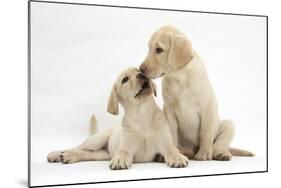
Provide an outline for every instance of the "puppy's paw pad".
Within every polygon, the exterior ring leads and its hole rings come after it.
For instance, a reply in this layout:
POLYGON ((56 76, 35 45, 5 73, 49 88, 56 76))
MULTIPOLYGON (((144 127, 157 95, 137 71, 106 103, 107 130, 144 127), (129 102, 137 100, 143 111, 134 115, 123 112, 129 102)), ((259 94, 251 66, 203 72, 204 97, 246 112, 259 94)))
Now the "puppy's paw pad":
POLYGON ((202 151, 198 150, 200 151, 195 155, 194 159, 196 160, 203 161, 208 160, 212 160, 213 158, 213 156, 212 151, 202 151))
POLYGON ((213 158, 216 160, 224 161, 228 161, 231 160, 232 155, 231 154, 228 150, 214 150, 213 158))
POLYGON ((76 153, 71 151, 66 151, 68 152, 62 152, 60 155, 60 161, 64 164, 69 164, 74 163, 78 161, 78 157, 76 153))
POLYGON ((122 170, 130 168, 131 164, 131 162, 128 158, 124 157, 116 156, 118 157, 115 157, 111 160, 110 165, 110 169, 115 170, 122 170))
POLYGON ((188 158, 185 156, 179 153, 180 154, 175 154, 171 156, 167 157, 167 158, 166 162, 169 167, 178 168, 182 168, 187 166, 188 164, 188 158))
POLYGON ((55 152, 50 152, 47 157, 47 161, 51 163, 58 162, 62 161, 60 160, 60 156, 61 152, 59 151, 53 151, 55 152))

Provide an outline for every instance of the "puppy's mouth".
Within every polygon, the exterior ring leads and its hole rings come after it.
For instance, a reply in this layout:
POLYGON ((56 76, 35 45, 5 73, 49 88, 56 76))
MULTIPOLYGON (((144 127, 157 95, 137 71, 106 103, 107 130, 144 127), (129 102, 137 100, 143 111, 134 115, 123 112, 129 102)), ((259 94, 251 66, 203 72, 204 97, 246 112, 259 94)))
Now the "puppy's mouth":
POLYGON ((149 80, 145 80, 142 85, 141 88, 135 96, 135 98, 140 98, 141 96, 145 96, 150 94, 151 90, 151 89, 150 85, 149 80))
POLYGON ((149 93, 150 88, 149 81, 144 81, 144 82, 141 87, 141 88, 135 96, 135 98, 137 98, 141 96, 146 95, 149 93))

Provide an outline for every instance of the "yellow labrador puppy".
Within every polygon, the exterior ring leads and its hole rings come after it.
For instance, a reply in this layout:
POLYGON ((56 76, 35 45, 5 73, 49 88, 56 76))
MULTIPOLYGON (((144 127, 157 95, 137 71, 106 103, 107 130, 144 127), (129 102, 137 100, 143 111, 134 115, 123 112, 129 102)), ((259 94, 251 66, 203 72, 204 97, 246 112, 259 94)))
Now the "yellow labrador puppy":
POLYGON ((189 157, 198 160, 209 160, 213 159, 220 160, 231 160, 231 155, 244 156, 252 156, 253 154, 247 151, 231 148, 229 147, 234 135, 234 124, 229 120, 220 120, 218 113, 217 102, 210 82, 205 69, 204 63, 192 47, 191 43, 183 33, 171 26, 163 26, 153 34, 149 42, 149 51, 147 56, 140 68, 141 72, 149 78, 153 78, 163 77, 162 81, 164 105, 164 112, 169 123, 175 144, 177 144, 181 151, 189 157))
POLYGON ((48 161, 53 162, 72 163, 87 160, 111 160, 110 167, 112 169, 126 169, 130 167, 133 162, 149 162, 153 161, 156 155, 159 154, 163 155, 168 166, 173 167, 185 167, 188 163, 188 158, 182 155, 173 143, 172 136, 170 132, 168 124, 163 113, 156 104, 153 97, 153 91, 156 95, 156 90, 152 81, 143 76, 137 68, 129 68, 121 73, 114 85, 111 93, 108 105, 108 112, 117 115, 118 113, 118 102, 124 107, 125 112, 121 126, 113 127, 90 136, 86 141, 77 147, 69 150, 51 152, 48 156, 48 161))

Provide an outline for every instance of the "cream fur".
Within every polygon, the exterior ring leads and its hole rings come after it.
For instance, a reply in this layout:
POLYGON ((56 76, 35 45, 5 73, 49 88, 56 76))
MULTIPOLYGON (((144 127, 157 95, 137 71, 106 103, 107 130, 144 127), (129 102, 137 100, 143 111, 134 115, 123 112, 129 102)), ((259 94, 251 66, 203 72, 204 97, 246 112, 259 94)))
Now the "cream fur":
POLYGON ((119 76, 112 89, 108 105, 108 112, 117 115, 118 113, 118 104, 120 104, 124 107, 125 113, 121 126, 112 127, 106 130, 94 134, 88 138, 80 145, 72 149, 52 152, 47 157, 49 162, 54 162, 71 163, 88 160, 111 160, 110 165, 110 169, 126 169, 130 167, 133 162, 148 162, 153 161, 156 155, 159 154, 163 155, 168 166, 173 167, 185 167, 188 163, 188 158, 181 154, 177 148, 173 143, 172 136, 170 132, 168 124, 163 113, 156 104, 153 97, 153 92, 156 92, 155 87, 151 81, 149 81, 149 86, 140 96, 136 97, 136 95, 141 88, 145 80, 136 77, 140 72, 135 68, 131 68, 122 72, 119 76), (122 84, 122 80, 126 77, 128 77, 128 81, 122 84))
MULTIPOLYGON (((164 112, 169 123, 174 142, 180 148, 181 152, 185 154, 190 158, 194 158, 197 160, 209 160, 213 159, 220 160, 231 160, 231 155, 229 146, 233 138, 235 130, 234 125, 230 120, 221 120, 219 117, 217 103, 212 87, 206 72, 205 66, 203 61, 192 47, 191 43, 183 33, 171 26, 163 26, 153 34, 149 42, 149 51, 147 56, 140 68, 145 75, 150 78, 157 78, 163 76, 162 83, 162 88, 164 103, 164 112), (164 50, 160 53, 157 53, 156 47, 164 50)), ((241 150, 232 153, 242 156, 252 156, 253 154, 249 152, 241 150)))

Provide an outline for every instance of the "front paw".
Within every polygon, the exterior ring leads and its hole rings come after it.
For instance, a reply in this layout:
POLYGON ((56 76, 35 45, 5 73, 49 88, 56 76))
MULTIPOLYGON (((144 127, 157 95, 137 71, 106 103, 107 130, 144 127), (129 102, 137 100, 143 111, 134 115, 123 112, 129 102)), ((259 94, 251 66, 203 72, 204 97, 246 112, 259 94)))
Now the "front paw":
POLYGON ((179 168, 186 167, 188 164, 188 158, 185 156, 179 153, 175 153, 177 154, 174 154, 170 156, 165 157, 165 161, 169 167, 179 168))
POLYGON ((48 162, 53 163, 57 162, 61 162, 60 156, 61 152, 62 151, 53 151, 55 152, 50 152, 47 157, 48 162))
POLYGON ((110 169, 115 170, 122 170, 127 169, 131 167, 131 163, 132 163, 130 159, 129 161, 129 158, 125 156, 117 156, 113 158, 110 163, 110 169))
POLYGON ((197 154, 195 155, 194 159, 196 160, 203 161, 208 160, 212 160, 213 157, 212 150, 199 150, 197 154))

